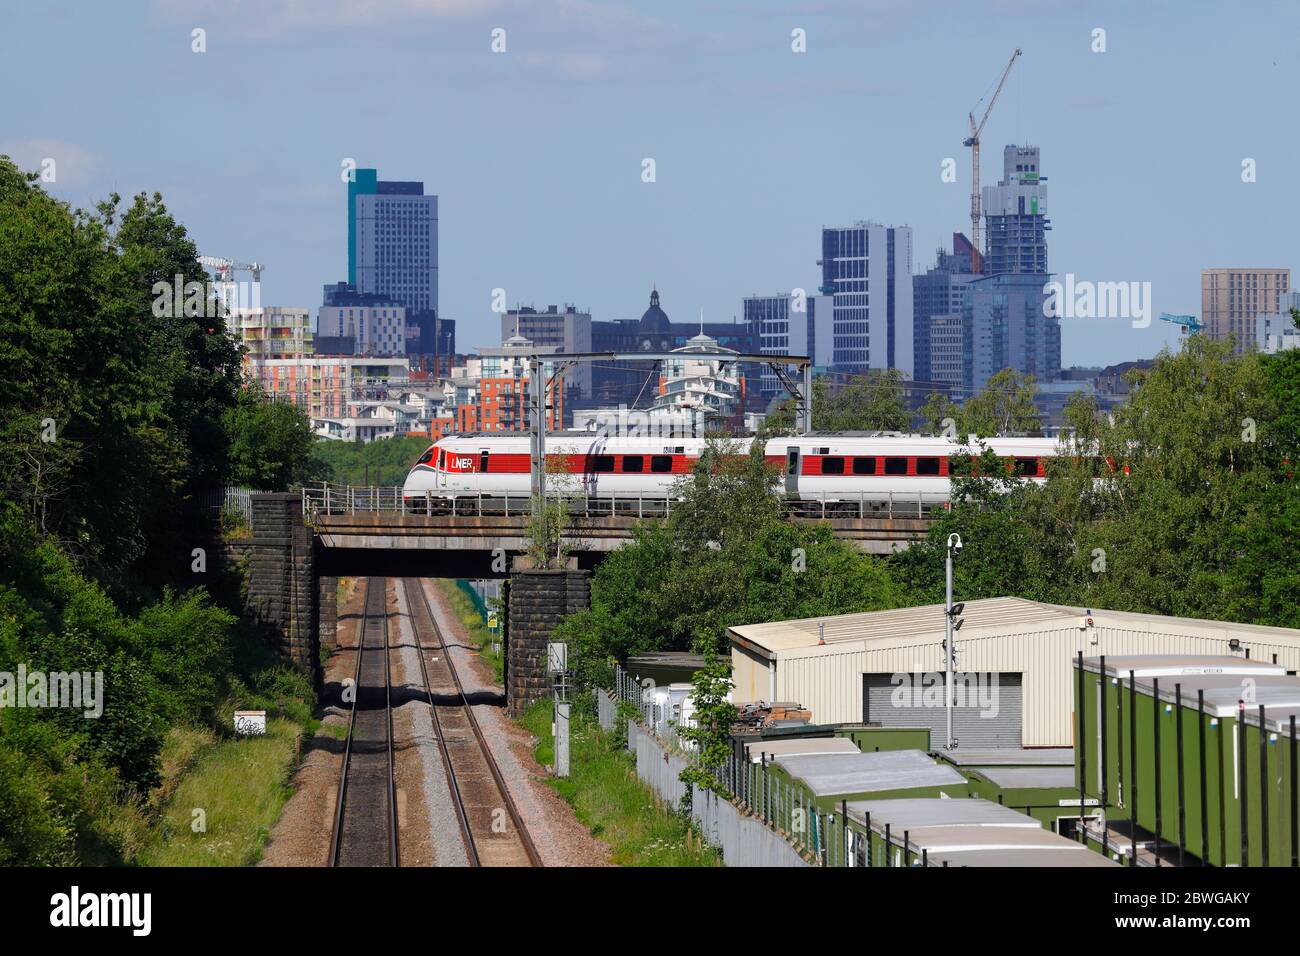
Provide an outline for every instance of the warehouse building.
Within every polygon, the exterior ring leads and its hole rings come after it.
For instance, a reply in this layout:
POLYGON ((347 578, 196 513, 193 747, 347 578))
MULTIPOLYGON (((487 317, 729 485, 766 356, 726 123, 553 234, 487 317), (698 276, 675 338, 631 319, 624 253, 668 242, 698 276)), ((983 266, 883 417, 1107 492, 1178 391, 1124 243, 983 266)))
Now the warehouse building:
MULTIPOLYGON (((1300 630, 1053 605, 1010 597, 966 602, 956 640, 957 704, 954 710, 954 733, 961 749, 1073 746, 1073 665, 1080 650, 1087 657, 1147 654, 1225 655, 1277 663, 1290 672, 1300 669, 1300 630)), ((729 630, 736 703, 797 699, 817 724, 872 723, 883 726, 929 728, 936 747, 946 738, 943 680, 945 616, 942 604, 922 607, 734 627, 729 630)))

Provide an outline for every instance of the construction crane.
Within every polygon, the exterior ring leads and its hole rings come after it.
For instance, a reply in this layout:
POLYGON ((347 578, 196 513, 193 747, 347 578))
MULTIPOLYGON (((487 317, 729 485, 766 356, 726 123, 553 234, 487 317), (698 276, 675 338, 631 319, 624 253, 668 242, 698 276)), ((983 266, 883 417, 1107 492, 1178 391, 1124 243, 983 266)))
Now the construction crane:
POLYGON ((1167 313, 1161 313, 1160 319, 1180 326, 1180 335, 1185 335, 1190 334, 1194 335, 1202 331, 1203 327, 1203 323, 1195 316, 1191 315, 1178 315, 1167 313))
POLYGON ((205 267, 214 270, 220 282, 228 282, 233 280, 233 272, 238 271, 248 272, 252 274, 254 282, 260 283, 261 275, 265 265, 258 263, 246 263, 234 260, 228 257, 201 255, 198 258, 199 263, 205 267))
POLYGON ((1022 50, 1017 48, 1012 55, 980 121, 977 126, 973 113, 968 114, 971 133, 970 137, 963 141, 963 145, 971 148, 972 169, 971 180, 971 240, 977 258, 981 252, 980 229, 980 135, 1003 88, 1017 57, 1021 56, 1022 50))

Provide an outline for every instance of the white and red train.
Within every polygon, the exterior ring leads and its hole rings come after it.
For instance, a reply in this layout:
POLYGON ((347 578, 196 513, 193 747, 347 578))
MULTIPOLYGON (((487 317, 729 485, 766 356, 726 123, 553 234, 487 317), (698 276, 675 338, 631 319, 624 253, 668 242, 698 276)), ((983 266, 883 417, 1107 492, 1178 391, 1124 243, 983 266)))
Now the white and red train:
MULTIPOLYGON (((980 453, 980 449, 941 438, 911 435, 817 435, 768 438, 764 457, 782 473, 786 497, 818 502, 903 500, 933 504, 949 500, 949 457, 980 453)), ((668 497, 673 482, 692 470, 707 442, 701 438, 608 437, 583 433, 557 433, 547 437, 548 485, 556 490, 602 499, 668 497)), ((450 435, 434 443, 413 466, 403 487, 407 499, 527 497, 530 493, 530 441, 527 435, 450 435)), ((1044 480, 1044 460, 1058 454, 1058 441, 1044 438, 992 438, 986 445, 1008 462, 1009 472, 1030 480, 1044 480)), ((737 439, 738 450, 747 453, 751 439, 737 439)))

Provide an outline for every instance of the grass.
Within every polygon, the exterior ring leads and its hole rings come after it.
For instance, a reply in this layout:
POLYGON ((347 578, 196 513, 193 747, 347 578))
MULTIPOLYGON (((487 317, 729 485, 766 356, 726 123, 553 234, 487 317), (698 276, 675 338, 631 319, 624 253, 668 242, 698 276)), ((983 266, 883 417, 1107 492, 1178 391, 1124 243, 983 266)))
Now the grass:
POLYGON ((463 626, 472 641, 477 645, 481 659, 489 665, 497 683, 502 683, 504 679, 504 654, 502 650, 494 650, 493 644, 499 640, 499 635, 489 630, 473 601, 457 584, 456 580, 440 579, 436 584, 442 591, 451 608, 453 613, 463 626))
MULTIPOLYGON (((622 738, 602 730, 594 718, 574 713, 570 727, 570 777, 563 779, 552 778, 547 781, 573 809, 577 818, 596 837, 610 846, 612 860, 617 866, 647 867, 720 866, 720 857, 689 824, 685 816, 658 801, 650 788, 637 777, 634 758, 622 748, 622 738)), ((536 759, 546 767, 553 763, 553 741, 551 733, 552 706, 548 700, 531 707, 519 722, 539 740, 535 753, 536 759)))
POLYGON ((220 739, 206 730, 175 730, 169 736, 163 764, 175 773, 162 788, 170 791, 151 836, 136 856, 137 864, 149 866, 241 866, 256 863, 269 832, 290 794, 288 779, 296 763, 301 725, 284 718, 269 718, 265 737, 220 739), (195 833, 193 825, 201 818, 206 830, 195 833))

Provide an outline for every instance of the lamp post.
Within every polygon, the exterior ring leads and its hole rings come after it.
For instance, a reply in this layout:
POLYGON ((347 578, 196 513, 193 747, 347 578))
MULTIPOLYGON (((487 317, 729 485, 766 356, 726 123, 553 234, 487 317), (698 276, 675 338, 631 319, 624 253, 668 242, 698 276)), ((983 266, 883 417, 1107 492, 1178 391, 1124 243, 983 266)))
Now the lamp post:
POLYGON ((956 750, 958 741, 954 738, 953 723, 955 663, 954 656, 954 632, 960 625, 954 626, 954 618, 963 609, 964 605, 953 606, 953 562, 955 555, 960 553, 963 545, 959 534, 953 533, 948 536, 947 543, 945 571, 946 587, 945 612, 946 629, 945 644, 945 684, 946 734, 945 750, 956 750))

